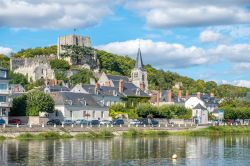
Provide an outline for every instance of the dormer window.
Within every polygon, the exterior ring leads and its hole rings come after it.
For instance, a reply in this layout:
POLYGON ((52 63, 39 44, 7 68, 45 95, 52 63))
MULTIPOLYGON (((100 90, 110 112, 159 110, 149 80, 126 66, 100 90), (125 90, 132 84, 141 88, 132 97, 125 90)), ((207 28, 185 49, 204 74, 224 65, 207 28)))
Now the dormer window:
POLYGON ((140 95, 140 89, 138 87, 136 90, 136 95, 140 95))
POLYGON ((72 103, 72 100, 65 100, 66 104, 71 105, 72 105, 73 101, 72 103))
POLYGON ((85 99, 81 99, 80 102, 82 105, 86 106, 87 104, 85 99))
POLYGON ((113 96, 117 96, 117 91, 115 89, 113 92, 113 96))

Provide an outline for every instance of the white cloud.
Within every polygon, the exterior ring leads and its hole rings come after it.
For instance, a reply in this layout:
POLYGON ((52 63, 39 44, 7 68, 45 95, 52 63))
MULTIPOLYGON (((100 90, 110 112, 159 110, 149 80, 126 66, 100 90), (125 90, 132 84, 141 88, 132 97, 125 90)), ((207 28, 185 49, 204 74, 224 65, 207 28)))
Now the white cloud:
POLYGON ((233 71, 237 72, 238 73, 249 73, 250 69, 250 63, 246 63, 242 62, 243 63, 238 63, 233 66, 233 71))
POLYGON ((243 62, 250 62, 250 44, 236 44, 232 45, 220 45, 215 48, 209 50, 209 54, 213 54, 215 56, 219 57, 223 57, 229 60, 234 63, 243 62))
POLYGON ((111 9, 112 5, 116 3, 116 1, 108 0, 73 0, 69 1, 63 0, 42 0, 38 1, 28 0, 18 0, 20 1, 12 0, 0 0, 0 26, 15 28, 78 28, 82 28, 91 26, 96 24, 100 22, 103 17, 112 13, 111 9))
POLYGON ((217 42, 223 39, 223 36, 219 33, 209 30, 206 30, 204 31, 200 34, 199 39, 201 42, 217 42))
POLYGON ((213 0, 209 1, 193 0, 192 1, 182 0, 170 1, 172 0, 138 0, 136 1, 129 1, 126 3, 126 7, 136 11, 145 18, 147 23, 150 27, 163 28, 181 26, 198 26, 219 25, 242 24, 246 23, 250 23, 250 12, 243 6, 248 4, 250 2, 246 0, 219 0, 221 1, 213 0))
POLYGON ((238 81, 233 81, 233 85, 239 86, 242 87, 246 87, 250 88, 250 80, 236 80, 238 81))
MULTIPOLYGON (((156 67, 165 68, 182 68, 200 65, 211 64, 217 63, 221 60, 225 60, 229 61, 234 65, 242 63, 250 63, 250 44, 221 45, 214 48, 206 49, 194 46, 186 47, 180 44, 172 44, 164 42, 155 42, 151 40, 140 40, 143 57, 145 64, 150 64, 156 67)), ((114 42, 103 45, 96 46, 96 48, 104 50, 109 52, 118 54, 123 55, 127 55, 133 58, 135 58, 138 49, 139 39, 134 40, 130 40, 121 42, 114 42)), ((237 69, 235 66, 235 70, 237 69)))
MULTIPOLYGON (((211 57, 207 56, 202 48, 199 48, 194 46, 190 47, 186 47, 180 44, 171 44, 164 42, 154 42, 151 40, 140 40, 140 45, 145 63, 146 64, 151 64, 158 67, 165 68, 183 68, 198 65, 209 63, 211 57)), ((131 40, 122 42, 115 42, 104 45, 96 46, 96 48, 108 51, 114 53, 123 55, 127 55, 131 57, 135 58, 138 48, 139 39, 135 40, 131 40)))
POLYGON ((3 47, 0 46, 0 54, 9 55, 14 51, 10 48, 4 47, 3 47))
POLYGON ((220 85, 225 84, 229 84, 241 87, 245 87, 250 88, 250 80, 234 80, 232 81, 222 80, 220 81, 215 81, 220 85))

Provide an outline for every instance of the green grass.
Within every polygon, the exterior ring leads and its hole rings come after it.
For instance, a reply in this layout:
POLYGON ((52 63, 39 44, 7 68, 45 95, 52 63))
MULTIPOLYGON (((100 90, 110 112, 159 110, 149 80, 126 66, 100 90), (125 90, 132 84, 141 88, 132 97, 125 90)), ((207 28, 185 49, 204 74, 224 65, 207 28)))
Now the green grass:
POLYGON ((0 140, 5 140, 7 138, 4 136, 0 136, 0 140))
POLYGON ((75 138, 81 139, 82 138, 109 138, 114 136, 114 134, 112 133, 113 132, 107 129, 103 129, 99 131, 92 131, 85 133, 80 133, 75 135, 75 138))
POLYGON ((59 139, 74 138, 71 135, 67 134, 61 134, 57 132, 47 132, 43 133, 35 134, 27 133, 21 134, 15 138, 25 140, 34 139, 59 139))
POLYGON ((192 130, 194 131, 188 130, 172 132, 169 134, 174 135, 180 135, 197 136, 221 136, 228 135, 245 134, 250 134, 250 127, 248 126, 210 126, 208 127, 203 129, 197 130, 192 130))
POLYGON ((123 132, 122 136, 127 137, 138 137, 153 136, 165 136, 169 135, 169 132, 168 131, 158 130, 143 130, 143 131, 132 128, 131 129, 127 130, 129 131, 123 132))

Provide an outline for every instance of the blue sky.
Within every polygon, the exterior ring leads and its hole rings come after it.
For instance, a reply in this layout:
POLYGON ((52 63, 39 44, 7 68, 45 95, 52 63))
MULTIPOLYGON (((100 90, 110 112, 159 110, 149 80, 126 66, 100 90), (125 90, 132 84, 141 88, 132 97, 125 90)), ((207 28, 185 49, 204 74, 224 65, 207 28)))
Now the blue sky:
POLYGON ((140 41, 141 48, 145 64, 150 64, 159 69, 169 70, 197 79, 213 80, 219 83, 229 83, 241 86, 246 86, 250 87, 250 20, 250 0, 210 0, 209 2, 197 0, 107 0, 43 0, 39 1, 25 0, 16 1, 12 0, 0 0, 0 53, 8 54, 11 52, 16 52, 23 48, 41 47, 56 44, 58 36, 63 35, 72 34, 74 28, 77 28, 77 34, 90 36, 93 47, 105 50, 110 52, 129 56, 134 58, 140 41))

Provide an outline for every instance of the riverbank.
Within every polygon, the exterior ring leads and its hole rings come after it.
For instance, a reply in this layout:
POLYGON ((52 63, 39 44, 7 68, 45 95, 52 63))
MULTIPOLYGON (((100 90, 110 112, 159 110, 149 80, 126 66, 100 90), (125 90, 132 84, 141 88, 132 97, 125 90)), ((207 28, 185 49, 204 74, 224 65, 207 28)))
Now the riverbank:
POLYGON ((126 137, 133 137, 166 136, 174 135, 177 136, 217 136, 245 134, 250 134, 250 126, 207 126, 209 127, 198 128, 180 129, 164 130, 149 128, 151 129, 143 129, 135 127, 124 130, 116 130, 113 128, 101 128, 93 130, 94 129, 89 129, 88 131, 82 132, 69 131, 65 130, 55 131, 42 131, 36 132, 32 131, 20 132, 5 132, 0 134, 0 140, 5 140, 3 139, 10 138, 24 140, 43 139, 41 140, 48 139, 65 139, 74 138, 78 139, 91 138, 109 138, 117 136, 126 137))

